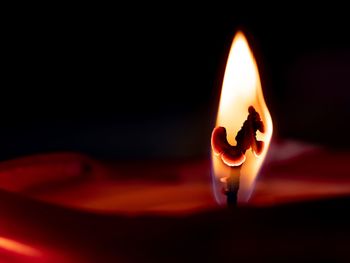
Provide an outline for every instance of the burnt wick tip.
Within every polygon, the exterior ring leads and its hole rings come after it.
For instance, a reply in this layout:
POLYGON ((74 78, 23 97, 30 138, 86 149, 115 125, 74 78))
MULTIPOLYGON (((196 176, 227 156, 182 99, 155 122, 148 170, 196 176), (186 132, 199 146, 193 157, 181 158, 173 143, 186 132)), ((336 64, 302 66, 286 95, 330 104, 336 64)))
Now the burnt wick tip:
POLYGON ((238 132, 235 138, 237 143, 236 146, 231 146, 227 139, 226 127, 215 127, 212 133, 211 141, 213 152, 220 157, 225 164, 231 167, 231 175, 227 178, 224 193, 227 197, 227 203, 228 207, 236 207, 237 203, 237 196, 239 188, 240 172, 240 168, 245 160, 245 153, 250 147, 257 156, 262 153, 264 146, 264 142, 256 139, 256 131, 264 132, 264 125, 258 113, 253 106, 249 106, 248 111, 248 117, 244 122, 241 129, 238 132))

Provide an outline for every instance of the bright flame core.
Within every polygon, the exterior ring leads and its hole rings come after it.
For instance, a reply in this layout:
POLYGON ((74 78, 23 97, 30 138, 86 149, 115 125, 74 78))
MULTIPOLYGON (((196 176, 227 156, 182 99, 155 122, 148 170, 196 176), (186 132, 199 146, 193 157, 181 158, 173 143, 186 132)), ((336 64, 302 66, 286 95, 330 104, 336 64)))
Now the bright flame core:
MULTIPOLYGON (((249 198, 254 186, 254 182, 264 159, 272 136, 272 120, 263 96, 259 73, 255 59, 249 47, 247 40, 242 32, 238 32, 234 38, 228 58, 225 72, 216 123, 216 126, 222 126, 226 128, 227 132, 227 139, 231 145, 236 145, 235 137, 247 118, 249 106, 253 106, 260 116, 265 126, 265 133, 257 132, 257 139, 264 141, 265 146, 260 156, 256 156, 252 153, 251 149, 246 152, 246 159, 240 170, 240 186, 238 196, 238 202, 246 202, 249 198)), ((213 171, 215 178, 222 179, 228 177, 232 169, 223 163, 221 159, 216 156, 212 153, 213 171)), ((220 198, 216 198, 221 202, 220 198)))

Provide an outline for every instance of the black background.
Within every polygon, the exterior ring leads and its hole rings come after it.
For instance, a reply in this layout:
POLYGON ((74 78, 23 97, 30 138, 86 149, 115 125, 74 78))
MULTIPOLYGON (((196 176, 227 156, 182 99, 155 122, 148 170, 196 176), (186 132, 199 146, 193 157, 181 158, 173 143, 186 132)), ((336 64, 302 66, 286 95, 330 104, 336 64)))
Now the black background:
POLYGON ((234 33, 240 28, 246 33, 257 59, 266 100, 274 119, 275 138, 294 138, 335 147, 347 148, 350 144, 347 136, 349 128, 350 56, 349 17, 345 8, 338 6, 311 7, 307 9, 303 6, 261 7, 218 4, 205 6, 165 6, 135 3, 128 6, 42 6, 38 7, 16 6, 5 19, 3 35, 1 93, 0 159, 6 159, 33 153, 57 151, 80 151, 98 158, 149 158, 202 156, 208 153, 210 132, 213 124, 226 59, 234 33))

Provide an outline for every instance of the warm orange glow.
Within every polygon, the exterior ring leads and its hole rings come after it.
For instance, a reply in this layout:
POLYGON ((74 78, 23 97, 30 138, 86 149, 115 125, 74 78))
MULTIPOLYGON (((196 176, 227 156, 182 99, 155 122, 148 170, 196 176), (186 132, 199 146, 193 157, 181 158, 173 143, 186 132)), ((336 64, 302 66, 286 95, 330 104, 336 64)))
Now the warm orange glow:
MULTIPOLYGON (((232 145, 236 145, 235 137, 242 126, 248 115, 248 109, 251 104, 259 114, 265 126, 265 133, 257 132, 257 139, 264 141, 265 146, 260 156, 255 156, 250 149, 246 153, 246 159, 243 164, 241 169, 240 188, 238 198, 239 203, 247 201, 251 193, 255 180, 268 149, 272 134, 272 120, 263 96, 259 73, 255 59, 249 47, 247 40, 242 32, 238 32, 234 38, 227 62, 223 83, 216 123, 216 126, 222 126, 226 128, 228 142, 232 145)), ((212 154, 214 176, 222 181, 229 176, 231 168, 224 164, 220 158, 212 154)))
POLYGON ((19 242, 15 241, 14 240, 2 237, 0 237, 0 249, 3 249, 8 251, 13 252, 17 254, 23 255, 25 256, 36 257, 40 256, 40 252, 32 247, 19 242))

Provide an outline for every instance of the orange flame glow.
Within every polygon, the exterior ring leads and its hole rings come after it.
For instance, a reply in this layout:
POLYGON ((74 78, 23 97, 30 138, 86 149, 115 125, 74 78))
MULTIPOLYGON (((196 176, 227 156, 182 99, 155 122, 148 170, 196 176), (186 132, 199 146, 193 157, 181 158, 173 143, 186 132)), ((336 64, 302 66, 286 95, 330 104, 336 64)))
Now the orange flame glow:
POLYGON ((40 251, 39 251, 34 248, 30 246, 8 238, 0 237, 0 249, 2 249, 18 254, 25 256, 32 257, 37 257, 41 256, 41 255, 40 251))
MULTIPOLYGON (((272 135, 272 120, 263 96, 259 73, 255 59, 249 47, 247 40, 242 32, 238 32, 234 38, 232 44, 227 62, 223 83, 221 94, 219 107, 217 115, 216 126, 221 126, 226 128, 228 142, 232 145, 236 145, 235 137, 247 118, 249 106, 253 106, 260 116, 264 124, 265 128, 264 133, 257 132, 257 139, 264 141, 265 146, 262 152, 259 156, 255 156, 250 149, 245 154, 246 159, 240 169, 240 188, 238 196, 238 202, 242 203, 247 201, 252 191, 255 180, 266 154, 272 135)), ((213 172, 215 178, 224 181, 229 175, 232 168, 223 163, 221 159, 216 156, 212 152, 213 172)))

